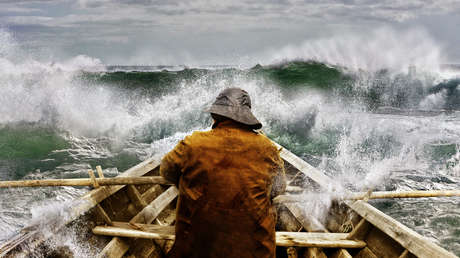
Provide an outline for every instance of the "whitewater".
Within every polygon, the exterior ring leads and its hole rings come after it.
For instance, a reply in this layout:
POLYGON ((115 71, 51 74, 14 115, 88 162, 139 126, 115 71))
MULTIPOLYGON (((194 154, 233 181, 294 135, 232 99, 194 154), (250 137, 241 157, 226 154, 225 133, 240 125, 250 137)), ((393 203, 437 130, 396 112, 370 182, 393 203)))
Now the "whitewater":
MULTIPOLYGON (((87 177, 87 170, 101 164, 106 176, 114 176, 151 156, 160 158, 185 136, 196 130, 209 130, 212 120, 203 110, 212 103, 218 92, 228 87, 239 87, 248 91, 253 101, 253 112, 263 125, 264 133, 352 191, 460 189, 460 67, 454 65, 444 66, 442 50, 430 36, 419 30, 400 33, 384 28, 367 37, 356 35, 311 41, 267 52, 255 62, 238 65, 227 64, 215 66, 110 66, 95 58, 82 55, 62 62, 43 61, 21 47, 8 31, 0 29, 0 180, 87 177)), ((373 206, 460 256, 460 199, 456 198, 437 198, 370 201, 373 206)), ((52 187, 21 189, 0 189, 0 244, 26 225, 43 222, 47 218, 66 217, 66 211, 74 199, 90 189, 82 187, 52 187)), ((313 211, 320 221, 325 215, 329 198, 305 204, 305 208, 313 211)), ((90 257, 87 244, 73 241, 72 235, 63 240, 80 257, 90 257)))

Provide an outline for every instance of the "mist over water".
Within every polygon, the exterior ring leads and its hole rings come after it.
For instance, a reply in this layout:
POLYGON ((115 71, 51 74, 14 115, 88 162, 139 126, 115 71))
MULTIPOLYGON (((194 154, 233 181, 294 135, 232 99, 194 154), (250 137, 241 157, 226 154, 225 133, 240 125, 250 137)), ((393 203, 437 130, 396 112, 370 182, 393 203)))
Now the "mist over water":
MULTIPOLYGON (((388 29, 382 29, 367 37, 358 35, 305 43, 301 46, 290 46, 269 57, 270 65, 256 66, 250 69, 225 68, 197 69, 192 68, 135 72, 133 68, 112 70, 93 57, 81 56, 62 62, 39 62, 19 48, 8 31, 0 31, 0 179, 57 178, 86 177, 88 168, 102 165, 107 176, 114 176, 150 156, 161 157, 181 139, 195 130, 208 130, 211 124, 210 116, 201 110, 212 103, 218 92, 228 87, 240 87, 248 91, 253 101, 253 111, 264 125, 263 131, 274 140, 320 169, 350 190, 356 191, 379 190, 399 190, 458 189, 460 185, 460 107, 456 102, 460 89, 457 83, 460 73, 453 71, 446 73, 439 69, 442 59, 441 50, 430 36, 419 29, 401 34, 388 29)), ((380 209, 426 236, 433 238, 450 251, 460 254, 458 226, 460 215, 459 198, 433 198, 420 200, 389 200, 372 202, 380 209)), ((64 214, 68 203, 88 189, 64 188, 0 189, 0 243, 18 230, 54 210, 54 214, 64 214), (51 199, 53 206, 46 206, 51 199)), ((320 220, 324 220, 331 196, 325 195, 317 202, 304 204, 320 220)), ((74 243, 73 250, 83 250, 81 245, 74 243)), ((70 234, 67 243, 73 243, 70 234)))
POLYGON ((330 38, 315 40, 308 40, 300 45, 295 45, 287 46, 273 53, 269 62, 277 62, 285 60, 314 60, 330 64, 342 66, 356 71, 362 69, 368 71, 376 71, 382 69, 388 69, 398 72, 405 72, 410 65, 414 65, 426 71, 433 72, 438 72, 444 58, 441 47, 436 42, 427 32, 420 28, 413 29, 402 31, 397 31, 388 27, 381 27, 370 33, 341 35, 330 38))

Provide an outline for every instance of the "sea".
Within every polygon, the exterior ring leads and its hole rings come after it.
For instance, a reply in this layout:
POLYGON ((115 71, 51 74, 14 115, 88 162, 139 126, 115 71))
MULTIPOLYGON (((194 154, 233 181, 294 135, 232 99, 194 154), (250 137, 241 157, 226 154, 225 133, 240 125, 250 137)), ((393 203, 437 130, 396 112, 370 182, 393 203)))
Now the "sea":
MULTIPOLYGON (((380 42, 389 35, 382 35, 365 44, 358 40, 338 39, 310 42, 300 46, 281 49, 266 63, 202 65, 110 65, 90 56, 80 55, 61 62, 44 61, 27 52, 10 33, 4 30, 0 34, 0 180, 88 177, 87 170, 101 164, 106 176, 115 176, 132 166, 152 156, 160 158, 186 136, 197 130, 209 130, 212 122, 208 113, 204 112, 221 90, 230 87, 239 87, 251 94, 253 114, 262 122, 265 134, 352 191, 387 191, 460 189, 460 65, 442 63, 438 50, 428 39, 400 38, 391 45, 382 46, 380 42)), ((460 256, 460 197, 371 200, 372 205, 448 250, 460 256)), ((72 205, 72 201, 90 189, 85 187, 0 188, 0 244, 25 226, 65 214, 64 210, 72 205)), ((76 243, 70 238, 65 240, 82 257, 87 256, 82 243, 76 243)))

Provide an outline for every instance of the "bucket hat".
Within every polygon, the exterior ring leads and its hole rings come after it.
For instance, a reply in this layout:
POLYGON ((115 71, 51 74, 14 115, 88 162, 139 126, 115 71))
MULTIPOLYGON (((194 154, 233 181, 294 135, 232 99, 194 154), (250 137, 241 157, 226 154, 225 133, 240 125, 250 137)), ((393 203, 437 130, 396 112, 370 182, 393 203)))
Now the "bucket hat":
POLYGON ((226 117, 235 121, 249 126, 253 129, 259 129, 263 126, 252 113, 251 110, 251 102, 249 94, 245 91, 239 88, 228 88, 220 92, 213 104, 205 111, 222 116, 226 117))

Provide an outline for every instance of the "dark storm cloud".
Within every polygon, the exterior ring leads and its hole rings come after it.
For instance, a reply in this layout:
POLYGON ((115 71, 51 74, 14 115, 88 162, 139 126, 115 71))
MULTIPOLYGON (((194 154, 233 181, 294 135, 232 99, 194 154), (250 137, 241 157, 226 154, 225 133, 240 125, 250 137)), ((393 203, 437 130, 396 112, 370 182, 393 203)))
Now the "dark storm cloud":
MULTIPOLYGON (((219 46, 226 49, 234 49, 235 55, 245 55, 253 51, 268 48, 275 48, 315 37, 322 37, 339 33, 368 31, 380 26, 391 26, 400 27, 413 21, 419 21, 414 26, 424 26, 430 31, 442 30, 443 24, 438 20, 432 19, 433 24, 423 23, 424 17, 439 16, 448 16, 457 21, 460 10, 460 0, 384 0, 380 1, 366 0, 276 0, 254 1, 241 0, 237 1, 205 0, 81 0, 77 1, 65 0, 3 0, 0 4, 0 25, 9 28, 20 37, 34 39, 23 43, 28 44, 52 45, 70 52, 69 55, 81 53, 88 49, 101 49, 108 44, 118 44, 115 52, 105 51, 99 52, 96 56, 105 60, 118 56, 120 60, 127 57, 124 53, 132 53, 132 49, 139 49, 143 52, 153 49, 155 53, 167 53, 174 60, 174 53, 180 51, 190 52, 199 57, 219 56, 219 46), (120 51, 127 48, 131 51, 120 51), (208 51, 214 48, 217 52, 208 51)), ((438 39, 450 41, 458 38, 445 34, 438 39)))

